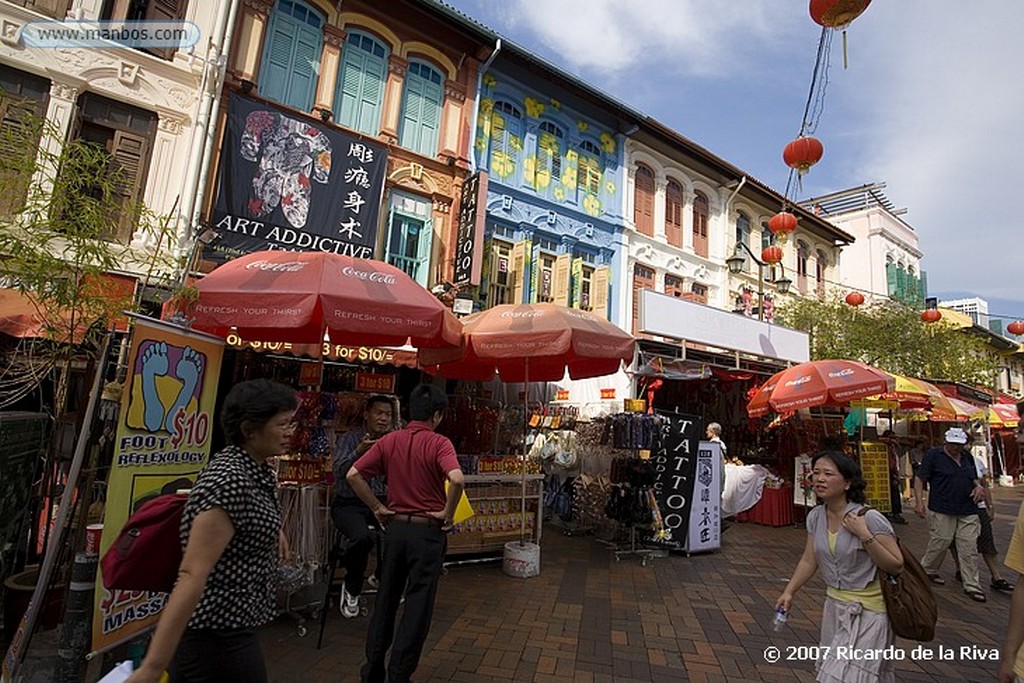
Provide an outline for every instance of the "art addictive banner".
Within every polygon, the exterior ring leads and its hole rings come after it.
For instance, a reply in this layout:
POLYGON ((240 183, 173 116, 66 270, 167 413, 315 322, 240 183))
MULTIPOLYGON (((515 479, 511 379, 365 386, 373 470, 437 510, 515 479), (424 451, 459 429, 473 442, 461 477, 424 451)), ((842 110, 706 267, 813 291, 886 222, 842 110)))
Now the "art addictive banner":
POLYGON ((698 445, 701 434, 702 421, 699 416, 676 414, 662 414, 663 422, 660 447, 651 454, 656 469, 655 494, 665 527, 671 534, 671 540, 661 543, 673 549, 684 550, 690 526, 697 468, 698 445))
MULTIPOLYGON (((103 532, 100 547, 101 557, 115 540, 129 516, 144 503, 159 495, 190 488, 209 459, 214 410, 224 344, 222 340, 149 319, 137 319, 133 332, 113 458, 108 483, 103 532)), ((93 621, 93 651, 102 651, 122 642, 154 624, 167 599, 167 594, 132 591, 109 591, 102 586, 102 571, 98 568, 93 621)))
POLYGON ((220 263, 252 252, 274 249, 297 251, 321 251, 372 259, 377 238, 378 218, 387 164, 386 148, 265 102, 257 101, 235 93, 230 96, 230 107, 219 163, 218 193, 211 224, 221 238, 204 249, 203 259, 220 263))

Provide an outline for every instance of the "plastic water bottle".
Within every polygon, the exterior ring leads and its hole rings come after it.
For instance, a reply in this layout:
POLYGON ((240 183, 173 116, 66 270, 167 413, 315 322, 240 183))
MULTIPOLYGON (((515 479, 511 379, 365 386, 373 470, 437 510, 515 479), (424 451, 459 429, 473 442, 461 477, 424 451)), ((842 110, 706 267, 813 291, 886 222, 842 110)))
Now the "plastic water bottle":
POLYGON ((777 632, 782 630, 787 621, 787 612, 781 605, 776 609, 773 624, 773 630, 777 632))

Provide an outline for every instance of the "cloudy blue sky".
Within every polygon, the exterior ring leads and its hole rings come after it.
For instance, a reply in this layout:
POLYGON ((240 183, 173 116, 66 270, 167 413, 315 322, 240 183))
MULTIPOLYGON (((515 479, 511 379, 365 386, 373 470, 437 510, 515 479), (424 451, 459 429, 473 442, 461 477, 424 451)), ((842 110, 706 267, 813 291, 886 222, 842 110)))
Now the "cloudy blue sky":
MULTIPOLYGON (((825 146, 825 157, 804 179, 802 196, 811 196, 872 182, 887 182, 886 193, 918 232, 932 296, 978 296, 988 299, 992 314, 1024 319, 1020 204, 1015 200, 1024 190, 1024 89, 1019 85, 1024 63, 1019 31, 1024 22, 1024 1, 992 0, 977 4, 926 0, 877 0, 848 29, 849 68, 843 70, 841 37, 834 38, 824 111, 815 134, 825 146)), ((781 161, 781 149, 799 130, 821 29, 807 15, 808 0, 645 0, 446 0, 466 14, 676 130, 780 191, 785 188, 788 169, 781 161)))

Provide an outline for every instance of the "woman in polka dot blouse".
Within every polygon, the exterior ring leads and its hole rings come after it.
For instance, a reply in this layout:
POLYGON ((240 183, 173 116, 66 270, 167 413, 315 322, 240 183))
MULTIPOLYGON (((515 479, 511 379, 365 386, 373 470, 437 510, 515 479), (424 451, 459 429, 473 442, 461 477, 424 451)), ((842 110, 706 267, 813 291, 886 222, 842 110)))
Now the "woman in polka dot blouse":
POLYGON ((287 386, 263 379, 239 383, 227 394, 220 419, 229 445, 214 456, 199 477, 182 515, 181 536, 185 550, 177 581, 163 612, 147 654, 139 670, 128 679, 130 683, 156 683, 167 669, 172 683, 192 683, 202 681, 258 683, 267 681, 266 664, 254 629, 276 617, 275 599, 277 570, 280 551, 281 511, 275 495, 275 477, 266 460, 287 452, 293 427, 292 416, 298 402, 294 391, 287 386))

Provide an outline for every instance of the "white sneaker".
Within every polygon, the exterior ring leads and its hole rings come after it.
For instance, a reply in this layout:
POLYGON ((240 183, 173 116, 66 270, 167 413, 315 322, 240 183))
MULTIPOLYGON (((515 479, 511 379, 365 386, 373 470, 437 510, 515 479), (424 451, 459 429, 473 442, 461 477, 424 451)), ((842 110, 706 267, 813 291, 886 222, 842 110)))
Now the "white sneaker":
POLYGON ((359 596, 353 596, 348 592, 346 587, 343 586, 342 589, 340 603, 340 610, 343 617, 351 619, 359 616, 360 610, 360 605, 359 596))
POLYGON ((372 589, 379 589, 380 584, 379 579, 374 575, 372 575, 365 579, 365 583, 372 589))

